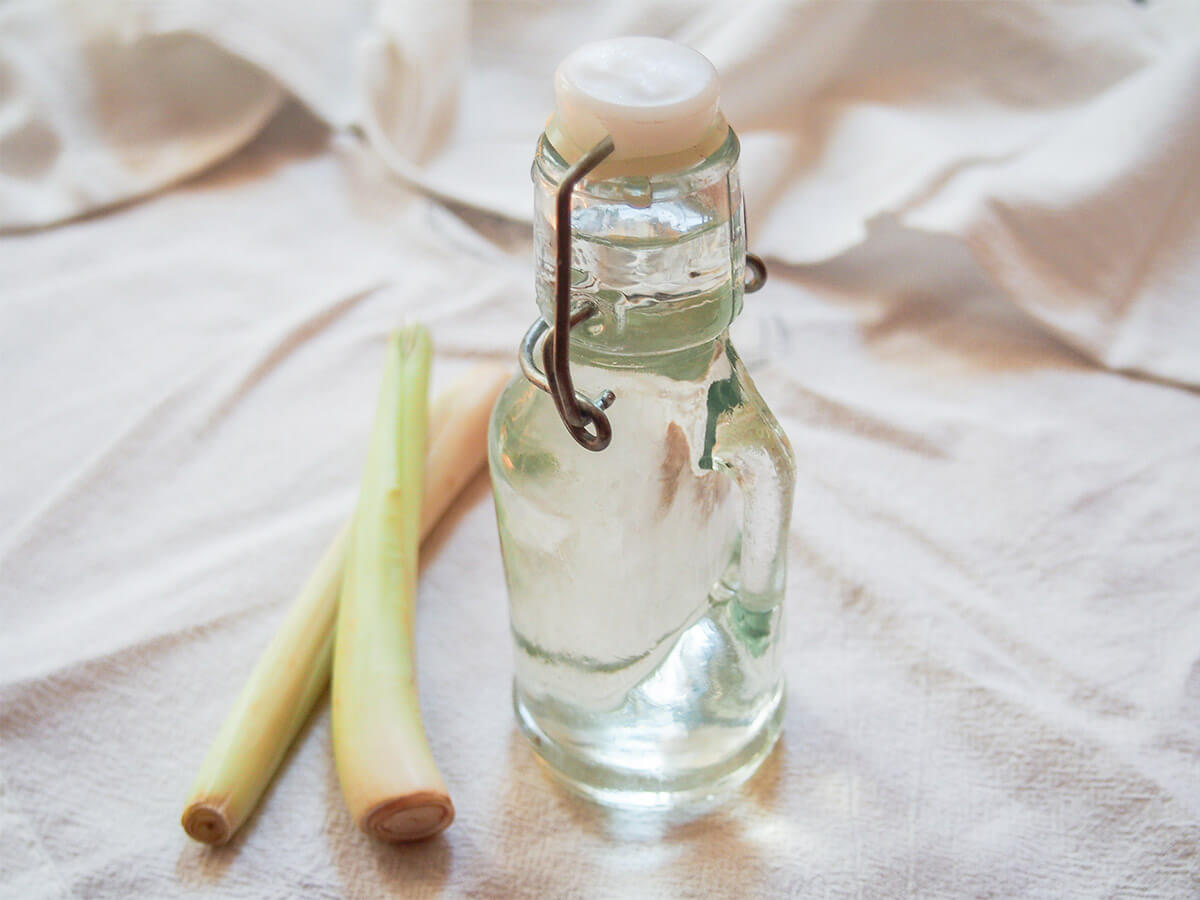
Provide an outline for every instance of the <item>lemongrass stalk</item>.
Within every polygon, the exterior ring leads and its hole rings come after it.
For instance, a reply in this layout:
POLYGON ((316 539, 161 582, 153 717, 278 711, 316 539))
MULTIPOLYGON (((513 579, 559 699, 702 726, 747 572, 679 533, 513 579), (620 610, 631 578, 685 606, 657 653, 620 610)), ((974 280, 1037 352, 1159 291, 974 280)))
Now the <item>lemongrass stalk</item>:
POLYGON ((414 621, 424 454, 427 428, 427 390, 431 351, 428 333, 419 326, 410 326, 393 337, 348 547, 339 606, 332 678, 332 734, 335 759, 343 795, 354 822, 366 833, 388 841, 413 840, 433 835, 450 825, 455 811, 425 735, 418 704, 414 652, 414 621))
MULTIPOLYGON (((256 806, 289 747, 330 679, 338 599, 350 526, 341 528, 297 597, 226 718, 201 767, 185 805, 181 824, 192 838, 210 844, 223 844, 235 833, 256 806)), ((490 411, 510 372, 504 367, 484 363, 469 369, 436 398, 430 413, 429 442, 425 462, 426 489, 422 498, 421 539, 425 538, 486 460, 486 433, 490 411)))
POLYGON ((349 529, 343 526, 302 589, 282 625, 259 660, 213 742, 194 783, 182 817, 183 828, 193 839, 214 845, 226 843, 253 810, 289 746, 329 681, 337 606, 337 592, 349 529))

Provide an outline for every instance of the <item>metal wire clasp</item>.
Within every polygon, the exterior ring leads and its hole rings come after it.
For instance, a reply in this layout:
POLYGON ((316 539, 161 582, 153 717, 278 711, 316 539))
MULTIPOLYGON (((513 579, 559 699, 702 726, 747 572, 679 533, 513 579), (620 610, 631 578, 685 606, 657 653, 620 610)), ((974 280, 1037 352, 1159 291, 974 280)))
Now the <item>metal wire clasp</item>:
POLYGON ((613 152, 614 144, 611 136, 607 136, 568 169, 556 192, 556 244, 554 321, 551 325, 539 318, 526 334, 522 344, 520 358, 522 371, 529 381, 551 395, 561 419, 576 441, 588 450, 601 451, 610 444, 612 431, 605 410, 615 401, 615 395, 606 389, 595 402, 575 389, 570 371, 569 348, 570 329, 595 313, 596 306, 588 300, 572 312, 570 307, 571 269, 571 207, 573 192, 579 182, 613 152), (540 355, 544 368, 539 370, 534 360, 540 355), (594 432, 588 431, 589 423, 594 427, 594 432))

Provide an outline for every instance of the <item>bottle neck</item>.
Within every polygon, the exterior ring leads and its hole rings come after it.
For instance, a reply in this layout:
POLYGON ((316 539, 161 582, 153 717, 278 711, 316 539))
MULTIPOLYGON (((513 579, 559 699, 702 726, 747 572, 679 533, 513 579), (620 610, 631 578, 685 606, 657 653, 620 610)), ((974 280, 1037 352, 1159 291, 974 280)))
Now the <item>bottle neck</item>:
MULTIPOLYGON (((738 141, 730 129, 723 144, 699 164, 684 171, 652 176, 588 179, 577 185, 572 202, 572 307, 589 301, 597 311, 572 331, 571 351, 584 364, 605 367, 691 369, 698 360, 706 360, 742 306, 745 255, 742 200, 737 171, 738 141)), ((554 225, 555 193, 567 166, 544 138, 534 162, 536 283, 538 304, 546 321, 553 320, 556 240, 554 225)))
MULTIPOLYGON (((649 304, 642 306, 617 303, 597 304, 597 312, 572 329, 571 355, 590 365, 614 368, 635 368, 643 366, 677 366, 679 361, 711 355, 713 345, 725 335, 735 316, 734 297, 731 285, 726 285, 721 295, 703 297, 693 304, 649 304)), ((736 302, 740 308, 740 292, 736 302)))

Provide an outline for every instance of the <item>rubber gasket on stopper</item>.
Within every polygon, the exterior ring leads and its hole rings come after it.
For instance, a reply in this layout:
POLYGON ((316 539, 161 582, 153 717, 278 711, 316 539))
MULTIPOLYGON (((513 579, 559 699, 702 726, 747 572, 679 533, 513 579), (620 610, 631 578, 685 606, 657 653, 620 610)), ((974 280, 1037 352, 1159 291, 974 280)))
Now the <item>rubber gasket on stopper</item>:
POLYGON ((623 37, 586 44, 571 53, 559 66, 554 79, 556 108, 551 128, 546 129, 557 149, 568 159, 611 135, 614 142, 613 161, 672 156, 723 139, 726 127, 719 110, 719 82, 715 66, 699 52, 668 40, 646 37, 623 37))

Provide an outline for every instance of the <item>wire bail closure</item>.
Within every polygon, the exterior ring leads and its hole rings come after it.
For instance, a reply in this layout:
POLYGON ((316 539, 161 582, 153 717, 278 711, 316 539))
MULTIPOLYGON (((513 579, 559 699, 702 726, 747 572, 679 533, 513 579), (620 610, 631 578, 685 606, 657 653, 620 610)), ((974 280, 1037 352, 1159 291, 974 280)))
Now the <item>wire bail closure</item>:
MULTIPOLYGON (((568 169, 556 193, 555 307, 553 324, 539 317, 523 337, 519 356, 522 373, 535 387, 550 394, 560 417, 573 438, 585 449, 598 452, 608 447, 612 436, 611 424, 605 412, 616 399, 612 390, 604 390, 595 401, 575 389, 570 370, 569 343, 571 330, 597 312, 596 304, 588 299, 571 311, 571 208, 574 190, 579 182, 614 151, 612 136, 606 136, 568 169), (536 360, 540 357, 542 365, 539 369, 536 360)), ((752 293, 763 287, 767 276, 766 266, 757 255, 746 254, 745 292, 752 293)))
POLYGON ((534 385, 550 394, 562 421, 577 443, 591 451, 603 451, 611 441, 611 425, 604 411, 615 401, 615 394, 605 390, 596 401, 575 390, 570 370, 569 343, 571 329, 595 313, 596 305, 587 300, 573 312, 570 307, 571 277, 571 207, 574 189, 581 180, 614 151, 612 136, 607 136, 567 170, 556 192, 555 308, 553 325, 539 318, 526 334, 521 347, 520 361, 523 374, 534 385), (543 363, 540 371, 534 360, 540 357, 543 363), (594 432, 587 429, 589 424, 594 427, 594 432))

